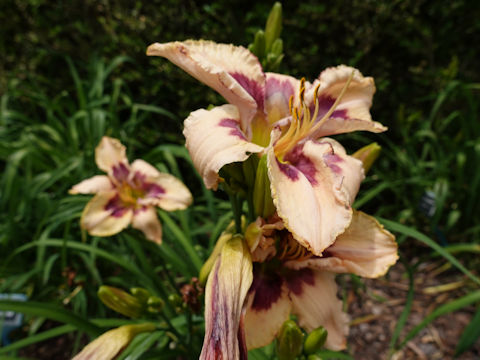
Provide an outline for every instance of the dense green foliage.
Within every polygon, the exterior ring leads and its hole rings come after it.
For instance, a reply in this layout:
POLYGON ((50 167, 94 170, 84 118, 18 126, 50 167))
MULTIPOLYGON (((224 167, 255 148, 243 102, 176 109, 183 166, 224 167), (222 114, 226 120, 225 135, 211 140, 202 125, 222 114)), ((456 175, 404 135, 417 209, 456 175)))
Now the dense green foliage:
MULTIPOLYGON (((193 110, 222 102, 219 96, 162 58, 149 58, 144 54, 149 43, 201 38, 247 46, 264 23, 272 4, 268 2, 234 0, 211 3, 167 0, 120 2, 84 0, 61 2, 11 0, 0 4, 0 169, 0 292, 27 292, 32 299, 62 304, 87 319, 114 316, 95 296, 99 285, 107 284, 125 288, 141 286, 166 300, 165 318, 158 318, 160 331, 141 338, 149 346, 163 336, 173 321, 179 346, 171 351, 172 356, 186 353, 188 348, 201 349, 202 322, 190 309, 178 308, 179 288, 194 276, 231 217, 223 195, 208 192, 194 171, 183 144, 182 120, 193 110), (138 232, 133 229, 112 239, 91 238, 80 230, 78 220, 89 196, 67 196, 68 189, 83 179, 99 173, 93 161, 93 150, 104 134, 118 138, 126 145, 131 159, 139 157, 182 179, 194 193, 195 205, 187 211, 170 214, 160 212, 166 238, 160 251, 148 241, 135 242, 138 232)), ((417 229, 441 245, 480 244, 480 170, 480 121, 479 117, 480 69, 477 64, 480 39, 479 2, 464 0, 445 2, 422 1, 309 1, 284 3, 283 41, 285 57, 279 71, 313 80, 324 67, 346 63, 375 78, 377 89, 372 110, 373 118, 391 128, 384 135, 354 134, 342 137, 349 151, 377 140, 384 149, 357 198, 356 206, 383 218, 392 219, 417 229), (433 193, 435 211, 429 215, 421 205, 427 191, 433 193)), ((402 254, 409 255, 418 249, 405 239, 415 238, 430 246, 429 242, 399 229, 402 254)), ((472 271, 480 264, 468 251, 462 254, 462 263, 472 271)), ((478 301, 478 292, 452 306, 451 310, 478 301)), ((99 320, 93 326, 109 327, 114 324, 99 320)), ((149 355, 158 355, 167 343, 149 355)))

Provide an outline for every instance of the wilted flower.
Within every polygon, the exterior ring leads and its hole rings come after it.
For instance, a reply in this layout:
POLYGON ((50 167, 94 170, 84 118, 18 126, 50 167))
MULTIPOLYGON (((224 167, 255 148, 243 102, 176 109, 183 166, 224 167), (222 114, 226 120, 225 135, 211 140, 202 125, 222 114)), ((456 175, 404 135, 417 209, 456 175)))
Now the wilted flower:
POLYGON ((95 159, 99 168, 107 173, 107 175, 100 175, 87 179, 76 185, 69 192, 73 194, 96 194, 87 205, 82 213, 81 224, 92 236, 109 236, 118 233, 130 224, 143 232, 146 238, 157 243, 161 243, 162 235, 162 229, 156 213, 155 206, 170 211, 184 209, 192 202, 192 196, 184 184, 172 175, 160 172, 145 161, 138 159, 131 164, 127 160, 125 147, 116 139, 104 136, 95 151, 95 159))
POLYGON ((258 59, 245 48, 205 41, 189 41, 150 45, 146 54, 165 57, 193 76, 219 92, 230 104, 219 106, 209 110, 202 109, 192 112, 185 122, 186 145, 196 166, 208 188, 216 188, 219 181, 218 171, 226 164, 245 161, 252 153, 267 156, 267 164, 272 196, 275 206, 286 227, 300 243, 315 254, 320 255, 348 226, 352 220, 351 205, 364 175, 361 162, 347 154, 339 143, 325 136, 361 130, 380 132, 387 129, 380 124, 372 121, 369 111, 375 89, 373 78, 363 76, 358 70, 343 65, 324 70, 312 84, 292 77, 273 73, 264 73, 258 59))

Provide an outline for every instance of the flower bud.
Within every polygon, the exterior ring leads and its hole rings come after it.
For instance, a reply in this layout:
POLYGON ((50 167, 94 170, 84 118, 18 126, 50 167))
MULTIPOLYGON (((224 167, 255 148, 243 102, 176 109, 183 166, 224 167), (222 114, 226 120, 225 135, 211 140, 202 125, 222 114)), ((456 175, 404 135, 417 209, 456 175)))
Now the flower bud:
POLYGON ((373 164, 380 154, 381 148, 377 143, 372 143, 368 145, 363 147, 357 151, 352 155, 353 157, 362 161, 365 174, 367 173, 373 164))
POLYGON ((145 307, 145 303, 143 303, 137 298, 118 288, 107 286, 101 286, 97 292, 98 296, 103 303, 108 307, 117 312, 128 317, 133 318, 137 318, 141 317, 144 311, 145 307))
POLYGON ((282 327, 279 332, 277 339, 276 347, 278 358, 281 360, 294 360, 297 356, 301 354, 302 350, 303 340, 303 334, 301 330, 295 322, 291 320, 288 320, 283 323, 282 327))
POLYGON ((265 55, 266 45, 265 38, 265 34, 263 30, 258 30, 256 34, 255 34, 253 46, 252 51, 259 59, 263 59, 265 55))
POLYGON ((150 296, 147 301, 147 308, 148 312, 153 313, 160 313, 162 310, 165 304, 163 300, 161 298, 154 296, 150 296))
POLYGON ((138 299, 141 303, 145 304, 151 295, 149 291, 143 288, 131 288, 130 291, 131 294, 138 299))
POLYGON ((265 29, 265 34, 266 50, 268 53, 271 49, 274 42, 280 35, 282 28, 282 6, 280 2, 276 2, 273 6, 268 17, 265 29))
POLYGON ((155 330, 155 325, 150 323, 144 323, 146 324, 127 325, 114 329, 108 331, 103 334, 85 347, 80 353, 75 356, 72 360, 80 360, 95 359, 110 360, 115 358, 131 341, 134 337, 143 332, 151 332, 155 330))
POLYGON ((320 327, 312 331, 307 337, 304 344, 304 350, 306 354, 312 354, 320 350, 323 346, 324 345, 327 338, 328 334, 327 330, 324 327, 320 326, 320 327))
POLYGON ((228 240, 232 238, 233 234, 231 231, 230 225, 220 236, 216 243, 216 244, 210 256, 204 264, 201 269, 198 277, 199 283, 203 286, 206 284, 209 274, 218 256, 219 256, 224 245, 228 240))

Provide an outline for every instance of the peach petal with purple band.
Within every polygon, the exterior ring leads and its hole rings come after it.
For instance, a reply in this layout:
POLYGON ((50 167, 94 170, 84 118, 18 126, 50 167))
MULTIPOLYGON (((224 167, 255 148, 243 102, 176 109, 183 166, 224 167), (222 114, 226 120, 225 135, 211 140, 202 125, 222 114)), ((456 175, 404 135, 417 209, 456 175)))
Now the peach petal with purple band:
POLYGON ((132 221, 132 227, 142 231, 147 239, 161 245, 162 239, 162 228, 161 224, 158 219, 156 211, 153 207, 142 207, 142 208, 135 210, 132 221))
POLYGON ((113 189, 113 185, 108 176, 104 175, 97 175, 83 181, 79 183, 72 187, 69 191, 70 194, 91 194, 103 191, 108 191, 113 189))
POLYGON ((147 55, 160 56, 165 57, 195 78, 209 86, 218 92, 230 103, 237 106, 241 114, 243 130, 247 130, 250 122, 257 110, 263 111, 263 105, 265 78, 261 65, 256 57, 246 49, 242 47, 224 44, 217 44, 210 41, 196 40, 188 40, 184 42, 175 42, 162 44, 156 43, 149 46, 147 50, 147 55))
POLYGON ((128 226, 132 219, 133 211, 130 209, 122 207, 116 191, 111 191, 107 192, 101 192, 94 196, 85 207, 81 219, 81 224, 91 235, 98 236, 110 236, 119 232, 128 226))
POLYGON ((344 231, 351 221, 351 209, 348 202, 348 193, 342 186, 342 176, 334 172, 326 163, 323 156, 332 152, 331 144, 318 144, 308 140, 306 143, 293 149, 285 158, 289 163, 282 163, 276 157, 272 148, 268 152, 268 168, 273 200, 279 215, 296 240, 316 255, 321 255, 322 251, 333 243, 336 237, 344 231), (303 205, 299 207, 294 205, 299 203, 303 205))
POLYGON ((126 157, 126 148, 121 144, 119 140, 112 138, 104 136, 101 140, 100 144, 96 147, 95 152, 95 159, 98 167, 102 170, 110 174, 113 170, 113 167, 121 163, 128 165, 128 161, 126 157))
POLYGON ((293 281, 295 287, 299 286, 299 291, 291 291, 290 296, 293 306, 292 312, 298 316, 298 324, 308 332, 310 332, 322 325, 328 332, 328 336, 325 345, 325 347, 331 350, 341 350, 345 348, 346 344, 346 336, 348 333, 348 316, 342 310, 342 302, 337 297, 337 288, 333 274, 325 272, 308 269, 303 269, 305 278, 301 283, 301 287, 293 281))
POLYGON ((304 261, 288 261, 285 266, 296 269, 308 267, 339 273, 353 273, 360 276, 371 278, 375 278, 384 275, 388 270, 398 259, 397 250, 397 246, 394 236, 382 227, 376 219, 362 212, 355 211, 352 222, 345 232, 339 236, 333 245, 325 250, 324 257, 318 258, 314 258, 304 261))
POLYGON ((331 107, 334 103, 353 72, 353 77, 346 91, 335 110, 316 133, 310 136, 314 139, 323 136, 338 134, 355 131, 362 130, 374 132, 381 132, 386 130, 387 128, 377 122, 372 121, 370 113, 370 109, 375 88, 374 82, 371 77, 364 77, 358 70, 344 65, 339 66, 326 69, 320 74, 319 79, 314 82, 306 97, 310 110, 314 109, 313 95, 315 87, 320 84, 318 95, 318 104, 319 108, 317 120, 321 119, 331 107))
POLYGON ((347 191, 349 198, 349 204, 352 205, 359 190, 361 183, 365 177, 363 166, 361 161, 348 155, 342 145, 334 139, 326 138, 322 138, 316 142, 320 144, 329 144, 331 147, 331 152, 324 154, 323 158, 326 165, 337 175, 342 177, 342 187, 347 191))
POLYGON ((245 336, 248 350, 265 346, 272 342, 282 325, 288 318, 291 311, 291 302, 288 296, 288 292, 285 285, 280 281, 280 292, 273 303, 273 297, 268 307, 265 301, 268 297, 262 296, 264 302, 259 302, 257 293, 269 291, 270 287, 266 288, 262 286, 257 286, 261 284, 258 279, 255 286, 255 278, 249 293, 246 304, 245 325, 245 336), (252 305, 257 297, 256 306, 252 305))
POLYGON ((185 122, 184 134, 186 139, 186 146, 192 158, 193 162, 203 179, 207 188, 211 188, 216 189, 219 180, 218 175, 218 171, 225 165, 234 162, 240 162, 245 160, 249 157, 251 153, 257 153, 262 151, 263 147, 256 145, 245 140, 246 136, 240 129, 238 121, 239 117, 238 111, 236 107, 232 105, 223 105, 212 109, 208 111, 203 109, 192 112, 185 122), (234 121, 238 124, 236 127, 234 121))

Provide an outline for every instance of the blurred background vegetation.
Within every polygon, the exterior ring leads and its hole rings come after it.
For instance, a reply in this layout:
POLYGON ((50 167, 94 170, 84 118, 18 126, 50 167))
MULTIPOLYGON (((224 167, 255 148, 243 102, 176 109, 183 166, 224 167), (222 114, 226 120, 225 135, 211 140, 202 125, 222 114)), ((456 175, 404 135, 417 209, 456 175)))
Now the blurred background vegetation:
MULTIPOLYGON (((222 228, 214 226, 221 215, 225 226, 229 214, 217 213, 213 205, 222 204, 222 195, 214 197, 206 191, 193 171, 183 146, 182 122, 189 112, 222 101, 220 97, 164 59, 146 57, 145 50, 150 43, 201 38, 247 46, 264 23, 273 2, 236 0, 208 2, 191 0, 113 1, 74 0, 70 1, 12 0, 0 2, 0 192, 0 257, 4 266, 0 269, 0 291, 26 291, 37 300, 67 299, 78 284, 93 283, 81 297, 72 297, 76 311, 84 315, 105 316, 102 304, 86 301, 95 297, 96 287, 104 282, 100 274, 110 273, 109 283, 138 285, 136 273, 130 269, 131 280, 116 266, 98 265, 95 251, 76 254, 67 251, 66 241, 81 241, 78 218, 89 197, 69 197, 66 193, 71 186, 98 172, 93 162, 93 150, 103 134, 117 137, 126 145, 131 159, 140 157, 184 179, 196 197, 196 208, 185 214, 174 214, 166 231, 172 238, 185 235, 203 261, 222 228), (32 252, 28 244, 40 240, 47 241, 32 252)), ((478 65, 480 37, 480 2, 472 0, 435 1, 419 0, 392 1, 388 0, 307 1, 283 3, 283 38, 285 55, 280 72, 312 80, 326 67, 343 63, 356 67, 364 74, 375 77, 377 88, 372 110, 374 119, 388 126, 388 134, 351 134, 342 138, 350 152, 373 141, 381 143, 383 151, 361 190, 355 206, 370 213, 405 224, 425 233, 441 245, 468 245, 462 259, 470 269, 477 269, 480 238, 480 128, 479 115, 480 69, 478 65)), ((168 240, 158 258, 149 258, 148 266, 138 261, 138 271, 156 272, 169 270, 184 280, 195 274, 195 266, 181 266, 181 254, 193 251, 168 240)), ((103 247, 126 258, 134 251, 140 258, 143 251, 150 253, 151 243, 137 249, 126 234, 118 244, 102 242, 103 247)), ((419 250, 406 244, 401 249, 406 256, 419 250)), ((153 289, 162 285, 145 282, 143 286, 153 289)))

